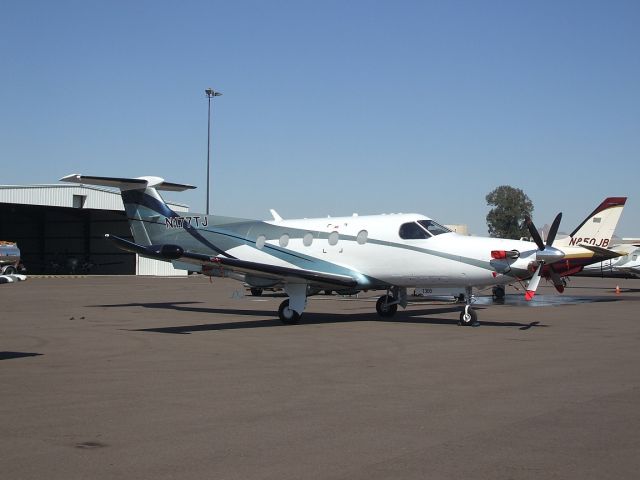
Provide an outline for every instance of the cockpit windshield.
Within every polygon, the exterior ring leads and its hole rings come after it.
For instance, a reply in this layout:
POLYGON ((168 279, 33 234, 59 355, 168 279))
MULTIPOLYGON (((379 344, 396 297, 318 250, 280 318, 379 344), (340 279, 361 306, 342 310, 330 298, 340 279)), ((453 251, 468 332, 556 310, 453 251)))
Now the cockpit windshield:
POLYGON ((403 239, 417 240, 418 239, 426 239, 439 234, 451 232, 452 231, 432 220, 420 220, 416 222, 409 222, 402 225, 399 230, 399 236, 403 239))
POLYGON ((451 230, 443 226, 432 220, 420 220, 417 222, 433 236, 445 233, 450 233, 451 230))
POLYGON ((414 240, 431 238, 429 234, 415 222, 410 222, 402 225, 399 230, 399 234, 400 238, 414 240))

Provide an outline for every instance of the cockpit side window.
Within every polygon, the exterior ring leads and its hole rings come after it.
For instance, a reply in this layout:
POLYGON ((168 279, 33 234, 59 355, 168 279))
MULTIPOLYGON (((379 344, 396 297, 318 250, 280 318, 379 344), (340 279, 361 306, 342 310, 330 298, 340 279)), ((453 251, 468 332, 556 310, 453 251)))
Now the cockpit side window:
POLYGON ((449 233, 452 231, 447 228, 443 226, 432 220, 419 220, 418 223, 424 228, 432 235, 437 235, 445 233, 449 233))
POLYGON ((424 239, 429 238, 429 234, 421 228, 418 224, 414 222, 402 224, 399 230, 399 234, 400 238, 405 239, 424 239))

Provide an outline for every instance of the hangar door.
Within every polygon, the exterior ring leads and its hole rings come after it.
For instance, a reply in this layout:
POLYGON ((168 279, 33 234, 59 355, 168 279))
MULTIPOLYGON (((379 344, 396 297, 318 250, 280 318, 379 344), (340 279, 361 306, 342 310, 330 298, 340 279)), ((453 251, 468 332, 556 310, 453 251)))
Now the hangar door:
POLYGON ((136 274, 136 255, 118 250, 111 242, 103 237, 106 232, 131 240, 131 235, 124 212, 118 211, 39 206, 2 203, 0 207, 0 240, 16 242, 21 251, 22 260, 29 274, 136 274))

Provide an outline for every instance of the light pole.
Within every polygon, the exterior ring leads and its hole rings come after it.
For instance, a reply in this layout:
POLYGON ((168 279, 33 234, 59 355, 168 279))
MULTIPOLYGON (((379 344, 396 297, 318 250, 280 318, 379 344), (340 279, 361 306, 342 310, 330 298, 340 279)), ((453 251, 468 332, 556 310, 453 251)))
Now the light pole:
POLYGON ((206 214, 209 215, 209 202, 210 194, 209 196, 210 180, 210 150, 211 128, 211 101, 212 97, 219 96, 223 94, 215 91, 211 88, 206 88, 205 93, 208 99, 208 128, 207 151, 207 172, 206 179, 207 183, 206 194, 206 214))

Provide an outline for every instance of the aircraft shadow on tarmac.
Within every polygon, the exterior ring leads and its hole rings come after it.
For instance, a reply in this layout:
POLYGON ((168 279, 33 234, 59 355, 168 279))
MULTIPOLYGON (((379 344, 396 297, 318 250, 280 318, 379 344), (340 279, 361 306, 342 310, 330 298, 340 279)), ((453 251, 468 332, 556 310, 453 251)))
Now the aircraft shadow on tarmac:
MULTIPOLYGON (((319 324, 340 323, 370 321, 400 323, 408 323, 459 326, 457 318, 430 317, 431 315, 452 314, 459 314, 461 307, 457 305, 439 308, 419 309, 411 309, 400 311, 391 319, 380 318, 377 314, 369 312, 363 313, 325 313, 305 312, 299 326, 319 324)), ((109 308, 138 307, 222 315, 274 317, 274 312, 270 310, 255 310, 233 309, 200 307, 193 305, 201 302, 159 302, 155 303, 135 303, 104 305, 93 305, 97 307, 109 308)), ((268 319, 203 324, 135 329, 133 331, 179 334, 188 334, 193 332, 272 327, 288 327, 276 318, 268 319)), ((517 327, 521 330, 527 330, 533 327, 544 327, 548 326, 536 321, 530 323, 481 321, 481 326, 500 327, 517 327)), ((485 307, 476 307, 478 311, 485 307)))
POLYGON ((29 357, 40 356, 44 354, 39 353, 22 352, 0 351, 0 352, 0 361, 5 360, 22 358, 29 357))

